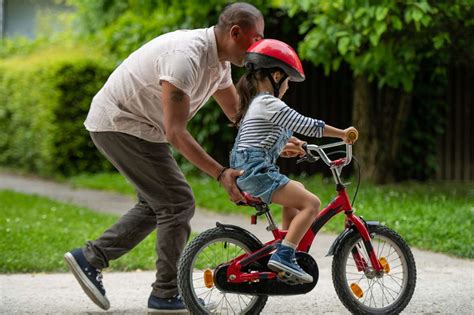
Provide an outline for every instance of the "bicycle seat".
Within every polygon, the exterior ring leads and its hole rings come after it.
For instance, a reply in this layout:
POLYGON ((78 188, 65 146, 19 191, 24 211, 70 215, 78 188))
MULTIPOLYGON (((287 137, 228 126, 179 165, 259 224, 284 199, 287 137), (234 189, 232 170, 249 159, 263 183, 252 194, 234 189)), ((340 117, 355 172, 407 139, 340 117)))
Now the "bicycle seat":
POLYGON ((239 205, 243 205, 254 206, 265 204, 264 203, 261 199, 257 197, 253 197, 253 196, 246 192, 242 192, 242 196, 243 195, 245 199, 245 203, 241 202, 237 204, 239 205))

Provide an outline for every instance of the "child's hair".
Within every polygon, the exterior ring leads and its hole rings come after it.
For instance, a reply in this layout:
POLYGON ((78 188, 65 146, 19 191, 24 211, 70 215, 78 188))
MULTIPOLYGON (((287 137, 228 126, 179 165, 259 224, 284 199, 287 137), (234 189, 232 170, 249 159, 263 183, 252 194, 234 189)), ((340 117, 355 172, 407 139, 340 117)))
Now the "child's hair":
POLYGON ((274 72, 278 71, 282 72, 282 70, 278 68, 266 69, 262 68, 257 70, 251 71, 246 72, 240 79, 236 85, 237 91, 240 97, 240 103, 239 110, 237 114, 235 122, 232 126, 238 127, 241 121, 245 115, 251 102, 253 98, 257 93, 258 81, 264 80, 268 75, 274 72))

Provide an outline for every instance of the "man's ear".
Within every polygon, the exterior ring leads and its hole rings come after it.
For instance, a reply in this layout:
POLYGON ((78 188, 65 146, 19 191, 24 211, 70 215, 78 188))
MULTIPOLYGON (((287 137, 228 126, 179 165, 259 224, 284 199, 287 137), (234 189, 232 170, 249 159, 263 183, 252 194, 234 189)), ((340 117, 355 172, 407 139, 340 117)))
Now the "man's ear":
POLYGON ((234 25, 230 28, 229 33, 232 39, 237 40, 238 37, 240 36, 241 30, 240 26, 236 25, 234 25))

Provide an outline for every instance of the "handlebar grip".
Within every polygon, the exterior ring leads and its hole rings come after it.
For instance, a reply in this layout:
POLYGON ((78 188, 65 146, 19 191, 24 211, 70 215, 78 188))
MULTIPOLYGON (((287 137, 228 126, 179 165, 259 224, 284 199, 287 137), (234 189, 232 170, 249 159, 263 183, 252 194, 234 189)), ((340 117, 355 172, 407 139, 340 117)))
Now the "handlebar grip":
POLYGON ((352 130, 348 132, 346 136, 348 141, 352 142, 356 141, 358 138, 358 133, 359 132, 352 130))

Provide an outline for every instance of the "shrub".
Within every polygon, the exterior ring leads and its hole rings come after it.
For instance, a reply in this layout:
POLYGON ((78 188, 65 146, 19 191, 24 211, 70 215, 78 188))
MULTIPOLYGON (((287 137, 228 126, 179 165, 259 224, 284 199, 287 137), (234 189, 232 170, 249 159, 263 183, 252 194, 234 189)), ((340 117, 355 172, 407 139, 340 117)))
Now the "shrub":
POLYGON ((87 171, 92 172, 111 168, 94 147, 83 125, 92 98, 105 81, 112 69, 100 56, 83 49, 68 50, 56 47, 29 55, 16 58, 9 58, 0 62, 0 165, 11 167, 48 176, 55 175, 69 175, 87 171))

